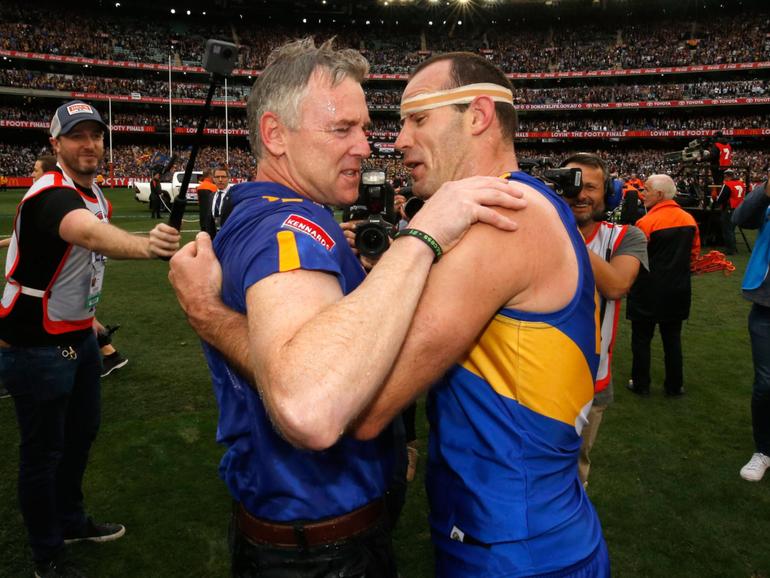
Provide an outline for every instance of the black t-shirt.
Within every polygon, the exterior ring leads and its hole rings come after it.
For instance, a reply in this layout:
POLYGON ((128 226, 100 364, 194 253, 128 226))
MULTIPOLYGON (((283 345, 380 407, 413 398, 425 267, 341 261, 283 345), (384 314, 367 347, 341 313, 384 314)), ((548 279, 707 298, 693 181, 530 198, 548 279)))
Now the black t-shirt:
MULTIPOLYGON (((59 226, 65 215, 74 210, 87 208, 79 194, 71 189, 51 188, 26 201, 23 205, 19 217, 21 225, 18 242, 19 262, 12 276, 17 281, 25 286, 41 290, 46 289, 60 264, 69 244, 59 236, 59 226)), ((43 307, 41 298, 20 294, 9 316, 0 319, 0 339, 17 346, 36 346, 66 344, 80 341, 86 337, 91 330, 82 330, 56 335, 48 334, 43 327, 43 307)), ((82 194, 95 199, 92 190, 76 185, 82 194)))

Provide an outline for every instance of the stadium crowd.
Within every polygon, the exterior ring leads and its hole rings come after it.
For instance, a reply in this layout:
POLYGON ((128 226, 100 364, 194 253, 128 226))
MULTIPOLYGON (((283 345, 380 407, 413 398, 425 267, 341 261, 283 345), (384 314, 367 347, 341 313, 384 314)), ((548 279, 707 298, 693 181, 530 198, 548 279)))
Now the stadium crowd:
MULTIPOLYGON (((716 98, 761 97, 770 93, 766 80, 729 80, 723 81, 642 85, 637 84, 625 85, 597 86, 587 85, 550 88, 529 88, 521 85, 515 89, 514 100, 516 105, 528 104, 532 105, 562 103, 649 101, 716 98)), ((18 69, 0 69, 0 86, 19 87, 47 90, 74 91, 119 95, 127 94, 154 97, 167 98, 169 93, 167 81, 132 78, 110 78, 81 74, 60 74, 18 69)), ((370 108, 399 106, 401 95, 401 89, 375 89, 370 87, 365 89, 370 108)), ((203 84, 173 82, 172 87, 172 98, 205 99, 208 86, 203 84)), ((228 100, 245 101, 250 93, 250 85, 231 83, 228 87, 228 100)), ((220 87, 215 95, 216 100, 224 100, 224 90, 220 87)))
MULTIPOLYGON (((716 130, 725 128, 746 129, 770 127, 770 114, 737 115, 717 114, 693 116, 690 112, 672 110, 658 115, 643 114, 605 115, 541 117, 527 114, 520 117, 520 132, 586 131, 661 130, 716 130)), ((162 133, 168 126, 168 113, 165 109, 161 112, 113 113, 113 124, 117 126, 154 126, 162 133)), ((0 117, 9 120, 43 122, 50 120, 47 110, 5 106, 0 108, 0 117)), ((371 130, 374 136, 393 136, 387 133, 398 133, 400 122, 394 118, 373 118, 371 130)), ((247 121, 243 109, 234 109, 228 116, 227 126, 232 130, 247 130, 247 121)), ((195 128, 199 118, 193 114, 180 113, 175 108, 172 117, 174 127, 195 128)), ((222 114, 209 116, 207 128, 225 129, 225 118, 222 114)))
POLYGON ((507 72, 565 71, 747 62, 765 60, 770 50, 764 33, 768 20, 768 13, 728 15, 691 22, 657 22, 654 28, 639 24, 602 27, 596 24, 576 22, 555 32, 552 27, 535 27, 511 35, 509 23, 497 22, 474 26, 451 26, 437 21, 433 25, 426 22, 359 22, 313 25, 305 23, 294 26, 236 21, 231 27, 215 22, 180 21, 174 18, 155 18, 139 22, 122 13, 89 15, 89 28, 95 31, 98 42, 79 33, 84 19, 71 8, 42 9, 20 4, 10 4, 0 9, 4 26, 0 34, 0 48, 42 53, 166 63, 171 53, 174 64, 200 64, 205 39, 213 37, 234 41, 242 46, 240 63, 243 68, 262 69, 270 50, 290 38, 312 34, 320 40, 336 35, 340 44, 360 49, 369 60, 374 73, 406 73, 429 53, 452 50, 481 50, 507 72), (37 23, 52 19, 59 23, 58 27, 40 27, 37 23))
MULTIPOLYGON (((555 165, 575 151, 588 151, 598 154, 606 161, 610 172, 625 178, 632 174, 650 175, 662 170, 665 166, 664 155, 676 149, 667 149, 640 147, 598 146, 594 143, 586 143, 582 146, 573 144, 569 147, 537 146, 530 143, 519 143, 516 147, 519 158, 541 159, 549 157, 555 165)), ((114 172, 115 177, 150 179, 151 159, 156 152, 168 157, 168 146, 130 145, 113 146, 114 172)), ((0 174, 7 176, 27 176, 37 156, 48 152, 46 148, 32 145, 20 146, 0 143, 0 174)), ((410 180, 408 171, 399 158, 373 158, 364 161, 363 170, 385 170, 389 180, 398 184, 408 184, 410 180)), ((255 163, 247 147, 230 146, 228 163, 232 178, 248 180, 253 174, 255 163)), ((760 179, 768 170, 767 156, 760 150, 736 148, 734 162, 735 167, 749 167, 753 178, 760 179)), ((199 151, 195 169, 214 168, 226 159, 225 148, 220 146, 206 146, 199 151)), ((189 148, 175 146, 174 150, 177 160, 173 170, 183 170, 189 156, 189 148)), ((105 175, 110 174, 106 159, 99 171, 105 175)))

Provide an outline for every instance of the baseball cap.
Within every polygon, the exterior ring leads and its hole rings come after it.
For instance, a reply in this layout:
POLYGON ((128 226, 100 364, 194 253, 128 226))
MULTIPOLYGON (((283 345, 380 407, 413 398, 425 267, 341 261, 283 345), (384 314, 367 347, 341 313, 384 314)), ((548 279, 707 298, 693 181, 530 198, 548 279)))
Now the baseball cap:
POLYGON ((85 121, 94 121, 101 125, 105 131, 109 130, 98 112, 91 105, 79 100, 73 100, 62 105, 58 108, 51 121, 50 128, 50 133, 52 137, 58 137, 61 135, 65 135, 69 132, 78 124, 85 121))

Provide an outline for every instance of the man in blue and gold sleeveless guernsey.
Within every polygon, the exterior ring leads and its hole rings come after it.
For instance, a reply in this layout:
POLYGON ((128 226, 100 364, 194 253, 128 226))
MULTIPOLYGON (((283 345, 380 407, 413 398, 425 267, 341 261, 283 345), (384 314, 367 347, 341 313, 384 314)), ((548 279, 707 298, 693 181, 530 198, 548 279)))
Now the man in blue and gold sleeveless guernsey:
POLYGON ((427 478, 432 536, 436 554, 437 577, 610 576, 609 560, 599 520, 578 479, 577 464, 582 429, 592 401, 599 358, 596 293, 587 250, 568 205, 539 180, 517 171, 512 139, 516 126, 510 84, 501 71, 478 55, 451 52, 431 58, 418 67, 402 95, 401 109, 403 127, 396 143, 412 173, 414 194, 427 198, 444 182, 474 174, 504 174, 524 192, 527 207, 515 216, 520 229, 512 234, 476 224, 447 257, 432 269, 404 346, 386 385, 360 420, 357 435, 364 440, 375 436, 400 408, 430 387, 428 411, 431 426, 427 478))
POLYGON ((217 439, 227 447, 219 470, 236 504, 233 519, 232 564, 233 576, 318 577, 335 576, 382 578, 397 576, 389 532, 393 522, 385 495, 394 480, 396 453, 405 458, 403 439, 398 445, 389 424, 367 441, 348 435, 350 425, 368 404, 385 379, 402 344, 437 252, 451 248, 476 220, 485 219, 511 231, 513 222, 484 206, 494 202, 513 209, 524 204, 504 178, 474 178, 464 182, 477 193, 472 203, 458 203, 451 187, 438 194, 411 223, 419 235, 398 239, 367 277, 326 205, 352 204, 358 195, 361 159, 370 154, 365 131, 369 119, 361 83, 367 71, 366 61, 354 50, 335 50, 330 41, 317 48, 309 38, 278 48, 254 86, 248 103, 252 148, 259 161, 256 182, 232 187, 232 213, 217 235, 214 249, 221 262, 221 298, 219 302, 218 269, 209 238, 204 232, 172 261, 171 277, 190 322, 202 338, 220 411, 217 439))

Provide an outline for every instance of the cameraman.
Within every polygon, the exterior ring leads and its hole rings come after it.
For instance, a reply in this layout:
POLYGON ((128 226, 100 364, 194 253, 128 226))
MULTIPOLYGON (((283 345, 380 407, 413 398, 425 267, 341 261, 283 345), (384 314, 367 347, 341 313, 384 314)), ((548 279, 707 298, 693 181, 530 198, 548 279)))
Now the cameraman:
POLYGON ((746 185, 742 180, 735 178, 735 174, 732 169, 728 169, 723 173, 726 179, 723 184, 715 203, 720 209, 720 220, 725 251, 726 255, 734 255, 737 251, 735 232, 735 226, 732 221, 732 216, 734 211, 741 203, 745 195, 746 185))
POLYGON ((562 165, 566 168, 579 168, 582 172, 582 189, 577 197, 566 199, 572 211, 587 246, 597 289, 600 296, 601 355, 594 391, 594 401, 588 415, 588 422, 583 429, 578 471, 581 482, 586 486, 591 462, 590 455, 605 410, 614 398, 611 368, 612 354, 619 317, 620 301, 628 292, 636 279, 641 265, 648 270, 647 243, 644 233, 635 226, 614 224, 605 220, 606 208, 605 201, 613 195, 606 189, 613 184, 608 179, 608 170, 603 160, 593 153, 577 153, 566 159, 562 165))
POLYGON ((733 152, 732 147, 728 140, 724 137, 722 131, 717 131, 714 136, 713 142, 709 148, 707 157, 711 171, 713 183, 716 185, 723 185, 725 171, 732 166, 732 162, 733 152))

